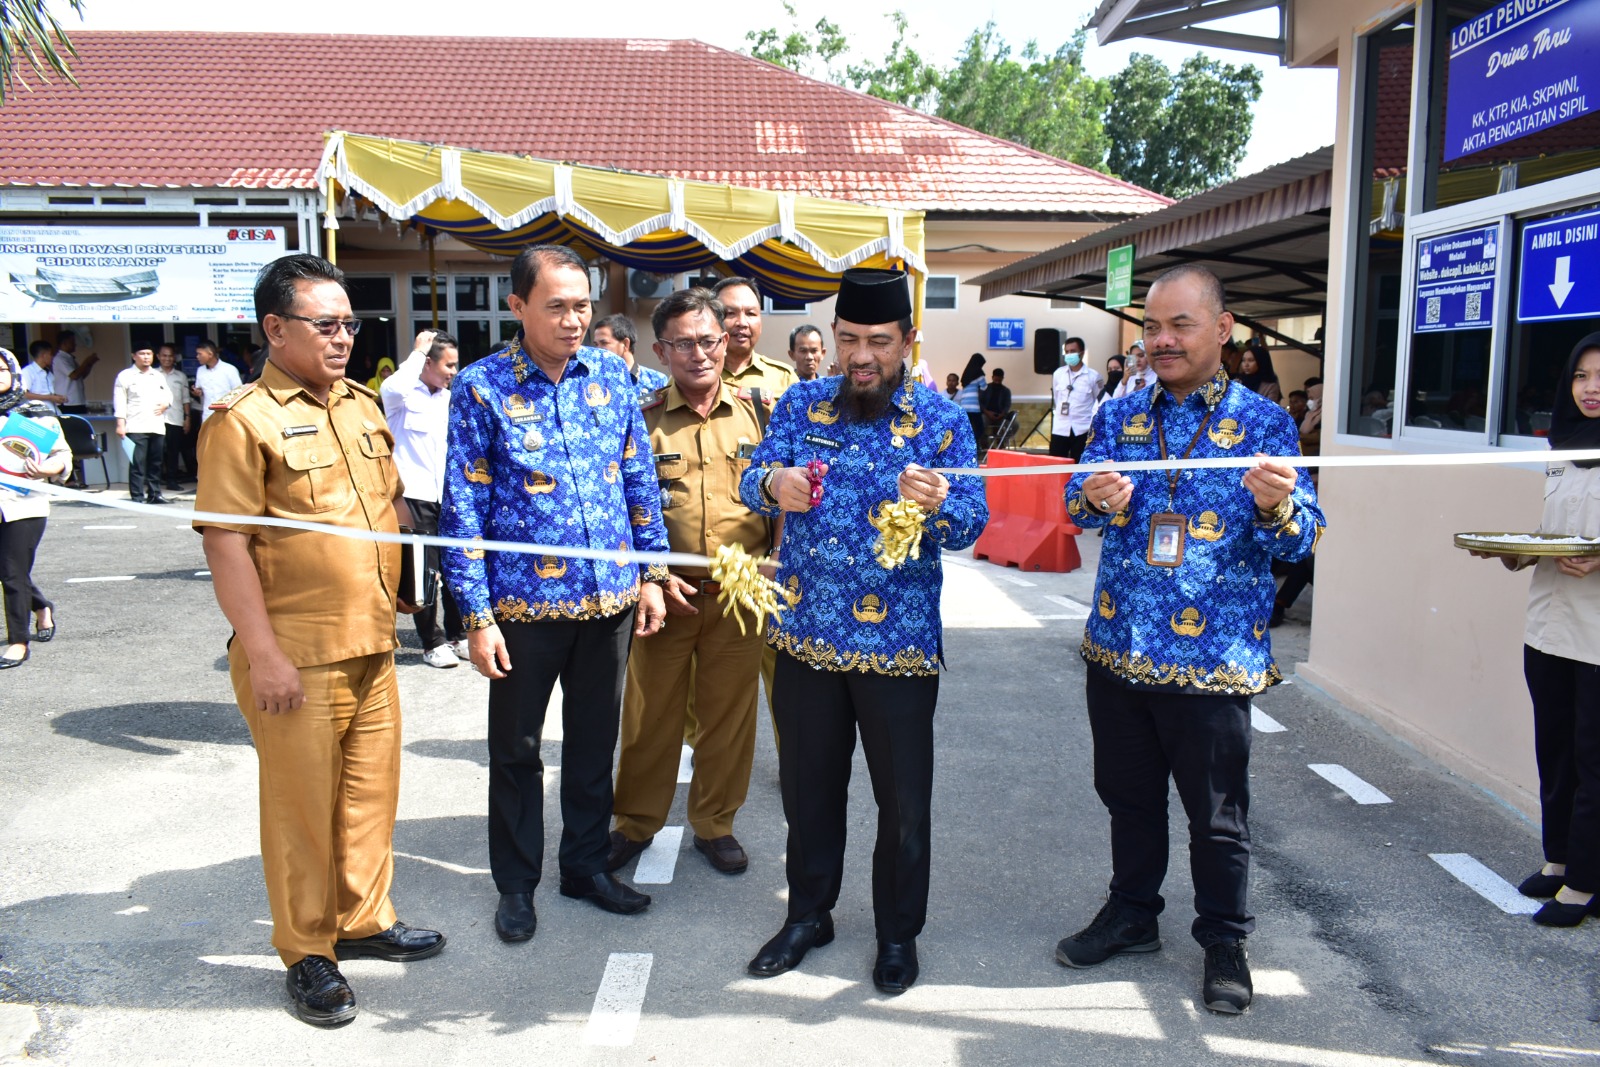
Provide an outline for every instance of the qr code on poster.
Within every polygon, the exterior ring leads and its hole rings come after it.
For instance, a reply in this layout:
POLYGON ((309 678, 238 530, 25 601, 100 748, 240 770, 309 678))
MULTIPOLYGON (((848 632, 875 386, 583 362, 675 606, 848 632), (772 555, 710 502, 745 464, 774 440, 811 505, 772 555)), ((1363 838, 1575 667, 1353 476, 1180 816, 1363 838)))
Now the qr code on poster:
POLYGON ((1430 297, 1426 299, 1425 314, 1425 322, 1428 324, 1435 324, 1439 322, 1441 317, 1441 297, 1430 297))
POLYGON ((1475 291, 1467 294, 1465 301, 1465 318, 1469 320, 1477 320, 1481 318, 1481 309, 1482 293, 1475 291))

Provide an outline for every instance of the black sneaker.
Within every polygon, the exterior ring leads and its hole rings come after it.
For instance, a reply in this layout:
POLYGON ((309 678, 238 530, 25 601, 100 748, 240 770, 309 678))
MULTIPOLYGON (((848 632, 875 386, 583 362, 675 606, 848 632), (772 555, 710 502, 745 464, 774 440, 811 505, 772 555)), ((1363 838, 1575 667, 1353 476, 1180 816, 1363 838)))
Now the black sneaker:
POLYGON ((1108 900, 1088 926, 1071 937, 1062 940, 1057 944, 1056 959, 1063 965, 1078 968, 1094 966, 1118 954, 1152 952, 1161 949, 1157 922, 1153 919, 1146 925, 1130 919, 1115 902, 1108 900))
POLYGON ((295 1015, 307 1024, 323 1027, 338 1027, 353 1020, 358 1012, 352 989, 334 962, 321 956, 308 956, 289 968, 286 983, 295 1015))
POLYGON ((1219 1013, 1238 1014, 1249 1008, 1253 998, 1253 987, 1244 940, 1222 939, 1205 947, 1203 998, 1206 1008, 1219 1013))

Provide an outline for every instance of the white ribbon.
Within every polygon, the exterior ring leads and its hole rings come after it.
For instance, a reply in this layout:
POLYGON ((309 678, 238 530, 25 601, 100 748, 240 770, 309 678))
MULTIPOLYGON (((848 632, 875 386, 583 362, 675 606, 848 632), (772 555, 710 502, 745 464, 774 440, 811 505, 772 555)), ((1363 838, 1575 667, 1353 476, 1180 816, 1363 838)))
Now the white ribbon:
POLYGON ((1122 473, 1163 470, 1253 468, 1264 462, 1279 461, 1296 467, 1343 468, 1381 467, 1509 465, 1600 460, 1600 448, 1547 452, 1513 451, 1459 453, 1396 453, 1380 455, 1260 456, 1215 457, 1126 461, 1104 461, 1084 464, 1066 463, 1014 467, 932 468, 932 473, 990 478, 1058 474, 1122 473))

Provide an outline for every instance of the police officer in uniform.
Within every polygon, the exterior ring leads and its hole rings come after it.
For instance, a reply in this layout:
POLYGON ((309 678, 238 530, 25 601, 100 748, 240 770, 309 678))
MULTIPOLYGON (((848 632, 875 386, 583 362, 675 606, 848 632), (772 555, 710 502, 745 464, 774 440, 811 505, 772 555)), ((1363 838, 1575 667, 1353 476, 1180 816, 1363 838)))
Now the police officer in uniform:
MULTIPOLYGON (((218 603, 235 631, 229 643, 230 674, 237 701, 251 731, 260 766, 261 847, 276 950, 289 969, 287 986, 297 1017, 315 1026, 337 1026, 355 1018, 355 997, 334 960, 366 957, 409 962, 437 954, 446 942, 441 934, 400 924, 389 898, 400 763, 400 707, 393 660, 400 554, 398 546, 289 529, 199 520, 218 603)), ((199 511, 297 519, 392 533, 407 519, 384 416, 370 391, 343 378, 358 320, 353 318, 341 271, 317 256, 291 254, 264 267, 254 291, 257 316, 271 349, 264 375, 216 402, 198 443, 203 462, 195 506, 199 511)))
MULTIPOLYGON (((630 655, 614 806, 616 817, 610 860, 613 871, 648 846, 665 821, 673 799, 687 702, 692 688, 699 727, 687 809, 695 846, 719 872, 734 874, 745 871, 749 857, 732 833, 733 820, 747 794, 756 732, 757 686, 764 641, 753 625, 725 614, 716 599, 718 589, 704 569, 678 568, 663 585, 672 626, 635 644, 630 655)), ((669 366, 673 382, 643 406, 672 550, 712 556, 722 544, 739 544, 757 557, 769 551, 769 523, 739 501, 739 479, 763 433, 751 401, 720 378, 726 337, 721 304, 708 289, 676 291, 657 306, 652 318, 656 352, 669 366)))

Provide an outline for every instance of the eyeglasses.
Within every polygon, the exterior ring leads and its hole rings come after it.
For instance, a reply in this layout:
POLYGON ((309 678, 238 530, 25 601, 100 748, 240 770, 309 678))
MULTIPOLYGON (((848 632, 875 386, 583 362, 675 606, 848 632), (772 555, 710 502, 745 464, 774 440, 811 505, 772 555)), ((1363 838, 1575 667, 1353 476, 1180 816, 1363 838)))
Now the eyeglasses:
POLYGON ((359 333, 362 326, 362 320, 358 319, 344 320, 332 318, 313 318, 287 313, 278 313, 279 317, 306 322, 320 335, 331 338, 337 335, 341 328, 347 331, 353 339, 359 333))
POLYGON ((659 342, 664 347, 682 356, 686 356, 694 352, 696 348, 707 354, 711 353, 726 340, 727 336, 726 333, 712 337, 703 337, 696 339, 681 339, 674 341, 663 341, 659 342))

